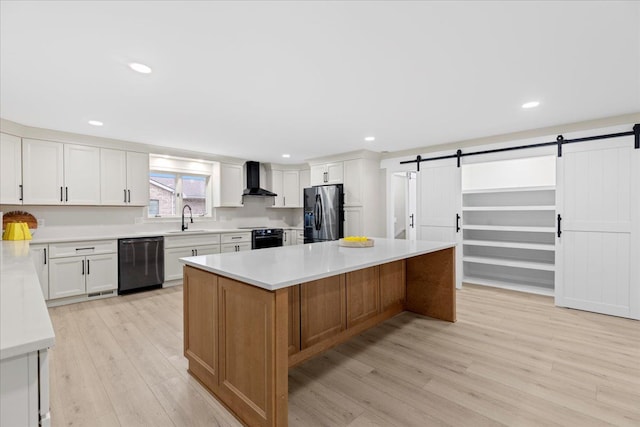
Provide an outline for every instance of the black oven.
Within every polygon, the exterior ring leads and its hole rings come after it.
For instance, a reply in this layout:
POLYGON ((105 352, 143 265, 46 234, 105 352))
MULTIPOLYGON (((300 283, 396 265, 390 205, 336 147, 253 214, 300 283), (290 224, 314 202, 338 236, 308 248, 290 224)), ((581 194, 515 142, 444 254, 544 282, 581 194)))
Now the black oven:
POLYGON ((275 229, 256 229, 252 230, 252 249, 260 249, 274 247, 283 246, 284 235, 284 231, 280 227, 275 229))

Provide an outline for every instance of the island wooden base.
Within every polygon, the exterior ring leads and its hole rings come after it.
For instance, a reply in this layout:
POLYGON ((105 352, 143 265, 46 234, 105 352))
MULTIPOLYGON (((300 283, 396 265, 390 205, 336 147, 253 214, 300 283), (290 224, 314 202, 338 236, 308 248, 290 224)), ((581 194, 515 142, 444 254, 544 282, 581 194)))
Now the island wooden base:
POLYGON ((273 291, 267 290, 188 266, 184 268, 184 354, 189 362, 189 372, 202 383, 244 423, 250 426, 286 426, 288 422, 288 368, 300 363, 405 310, 448 321, 455 322, 455 270, 454 247, 435 252, 273 291))

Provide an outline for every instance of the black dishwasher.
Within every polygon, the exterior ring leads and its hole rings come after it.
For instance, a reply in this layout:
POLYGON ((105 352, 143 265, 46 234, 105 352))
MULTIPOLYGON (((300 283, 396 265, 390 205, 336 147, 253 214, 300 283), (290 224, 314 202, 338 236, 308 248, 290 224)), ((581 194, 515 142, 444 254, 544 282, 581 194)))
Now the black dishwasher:
POLYGON ((164 237, 158 237, 127 238, 118 240, 118 293, 123 294, 127 293, 153 289, 161 287, 164 280, 164 237))

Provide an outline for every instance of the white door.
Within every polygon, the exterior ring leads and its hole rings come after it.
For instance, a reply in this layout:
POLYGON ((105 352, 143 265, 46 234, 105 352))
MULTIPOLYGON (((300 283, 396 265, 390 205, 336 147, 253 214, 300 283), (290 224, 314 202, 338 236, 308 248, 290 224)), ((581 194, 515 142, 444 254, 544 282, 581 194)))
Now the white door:
POLYGON ((100 171, 101 177, 100 181, 101 187, 101 204, 106 205, 127 205, 127 165, 126 152, 121 150, 105 149, 100 149, 100 171))
POLYGON ((49 295, 50 299, 61 298, 85 294, 85 274, 84 257, 71 257, 69 258, 59 258, 49 259, 49 295))
POLYGON ((282 188, 283 196, 283 206, 292 207, 300 207, 301 205, 300 199, 299 182, 299 171, 284 171, 282 180, 283 184, 282 188))
POLYGON ((59 205, 63 203, 64 199, 64 178, 63 165, 64 153, 63 144, 54 142, 27 139, 23 139, 22 149, 23 167, 23 204, 59 205))
POLYGON ((426 162, 420 163, 420 170, 417 174, 418 178, 417 182, 419 199, 418 206, 418 239, 423 240, 456 242, 456 287, 460 288, 462 281, 462 229, 461 206, 461 168, 457 167, 457 159, 426 162))
POLYGON ((408 240, 417 240, 417 229, 416 225, 417 213, 417 207, 416 203, 417 197, 417 172, 407 172, 407 184, 406 201, 407 209, 406 207, 407 221, 407 231, 406 235, 408 240))
POLYGON ((149 155, 146 153, 126 152, 126 160, 127 203, 136 206, 147 206, 149 203, 149 155))
POLYGON ((2 133, 0 136, 0 204, 22 204, 22 164, 21 139, 15 136, 2 133))
POLYGON ((81 205, 100 205, 100 149, 95 147, 71 144, 64 144, 64 175, 65 195, 64 200, 66 204, 81 205))
POLYGON ((556 240, 556 305, 638 319, 640 314, 640 150, 634 149, 632 136, 605 140, 566 145, 557 163, 557 213, 561 218, 560 226, 561 234, 556 240))
POLYGON ((117 289, 118 285, 118 265, 117 254, 106 254, 104 255, 97 255, 87 256, 85 261, 86 291, 89 295, 91 293, 117 289))
POLYGON ((310 168, 310 186, 321 185, 326 185, 326 167, 325 163, 320 165, 312 165, 310 168))

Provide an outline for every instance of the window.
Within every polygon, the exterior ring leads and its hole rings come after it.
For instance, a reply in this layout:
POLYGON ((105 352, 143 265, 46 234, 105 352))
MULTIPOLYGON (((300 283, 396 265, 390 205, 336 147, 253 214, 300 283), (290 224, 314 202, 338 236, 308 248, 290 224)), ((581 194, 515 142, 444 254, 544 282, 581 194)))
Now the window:
POLYGON ((172 217, 181 216, 184 205, 189 205, 194 216, 208 216, 210 212, 211 201, 209 196, 211 175, 188 174, 184 174, 160 170, 151 170, 149 176, 150 181, 149 192, 149 198, 148 217, 172 217))

